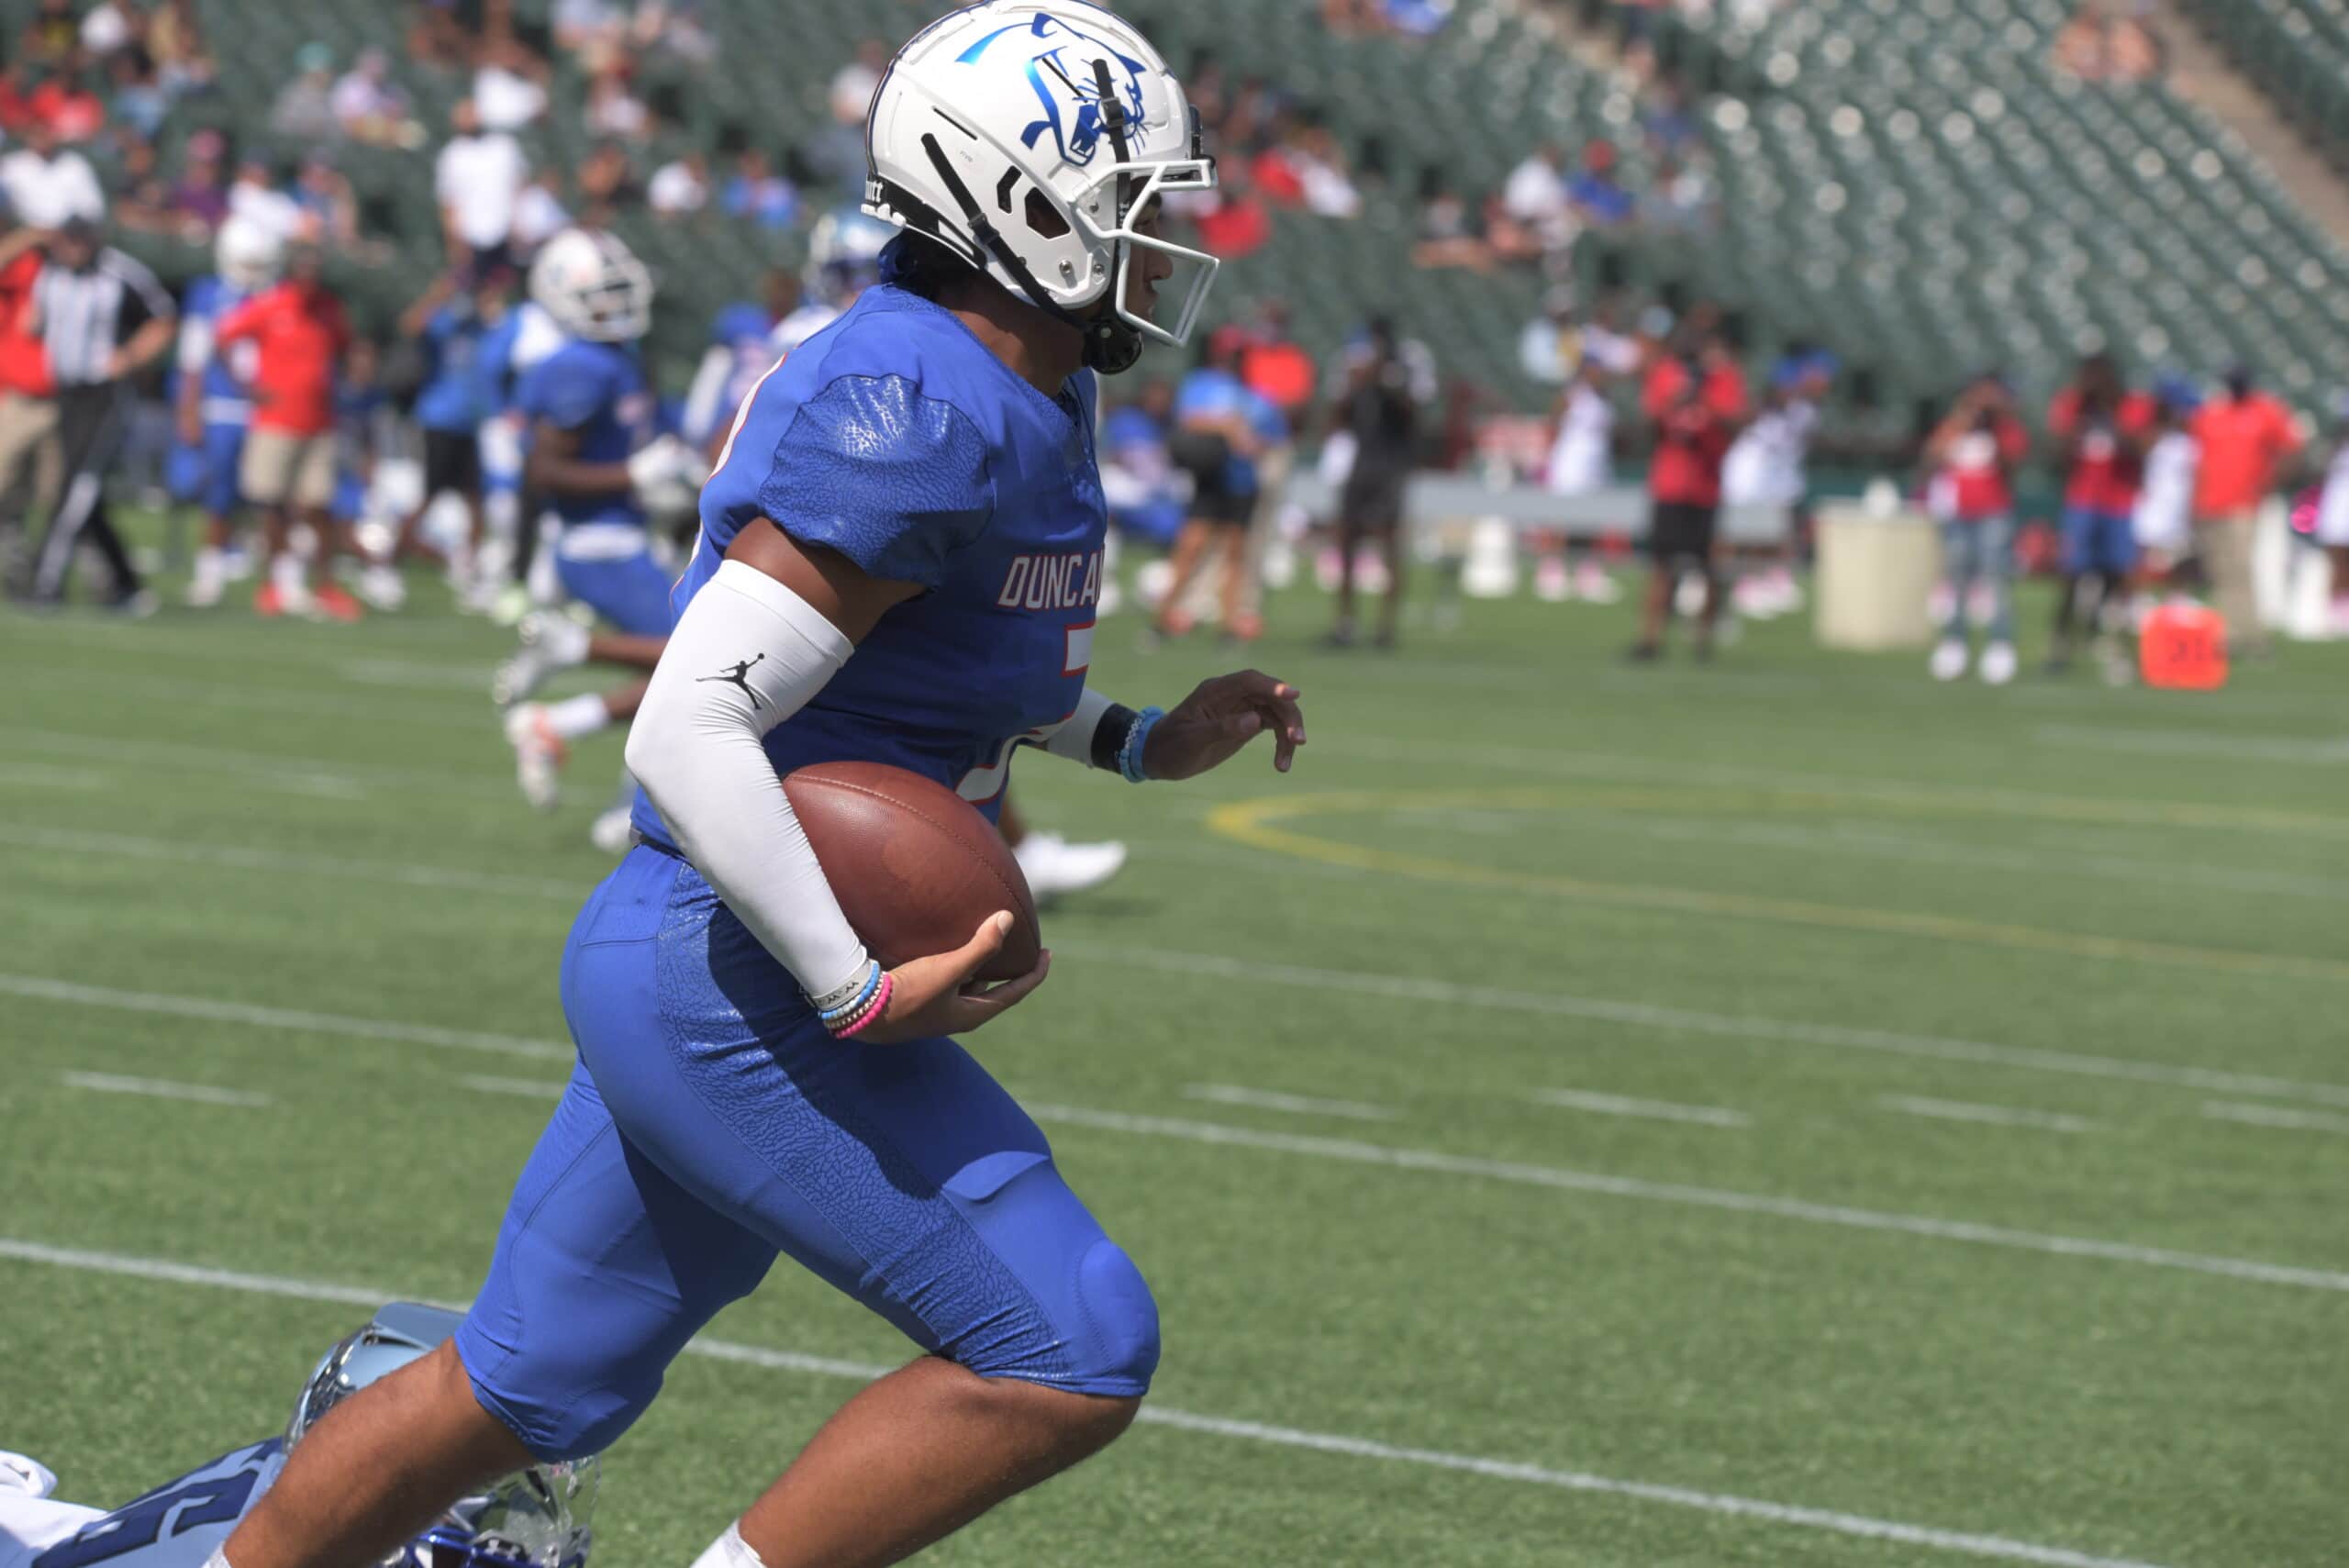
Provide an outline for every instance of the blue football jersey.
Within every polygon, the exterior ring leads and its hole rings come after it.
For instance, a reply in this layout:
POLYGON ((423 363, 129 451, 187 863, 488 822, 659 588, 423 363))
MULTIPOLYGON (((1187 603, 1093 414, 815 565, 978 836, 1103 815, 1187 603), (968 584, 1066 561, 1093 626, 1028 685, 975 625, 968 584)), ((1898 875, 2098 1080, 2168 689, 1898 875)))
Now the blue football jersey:
MULTIPOLYGON (((1015 744, 1040 743, 1072 714, 1084 689, 1101 584, 1106 513, 1096 457, 1096 377, 1082 371, 1050 396, 1020 378, 942 307, 891 286, 874 286, 838 320, 770 371, 749 401, 701 498, 701 537, 672 598, 678 614, 716 571, 739 531, 763 517, 796 541, 838 551, 874 577, 918 584, 925 592, 889 609, 813 702, 769 732, 765 749, 780 774, 818 762, 863 760, 901 766, 954 788, 992 817, 998 808, 1015 744)), ((646 834, 668 841, 656 814, 640 795, 636 822, 646 834)))
POLYGON ((196 278, 188 286, 182 311, 177 363, 180 374, 200 376, 200 417, 206 426, 242 426, 250 424, 252 406, 249 383, 258 361, 258 344, 249 340, 233 345, 225 354, 215 352, 214 329, 217 319, 250 295, 220 277, 208 275, 196 278))
MULTIPOLYGON (((516 403, 532 426, 540 420, 580 436, 577 458, 584 462, 622 463, 650 437, 654 403, 637 357, 629 349, 608 343, 572 339, 522 372, 516 403)), ((641 527, 645 517, 631 491, 625 487, 604 496, 556 495, 548 498, 550 507, 568 525, 627 523, 641 527)))

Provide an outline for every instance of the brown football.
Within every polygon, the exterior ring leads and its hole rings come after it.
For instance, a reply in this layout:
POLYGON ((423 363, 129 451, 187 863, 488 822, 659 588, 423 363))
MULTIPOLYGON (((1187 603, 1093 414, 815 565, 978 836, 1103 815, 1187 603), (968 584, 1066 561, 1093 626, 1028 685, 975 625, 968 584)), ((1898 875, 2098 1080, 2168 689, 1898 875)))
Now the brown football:
POLYGON ((846 762, 804 766, 784 778, 785 794, 852 926, 885 968, 960 948, 990 914, 1008 908, 1016 918, 1003 947, 980 975, 989 982, 1015 978, 1034 967, 1041 944, 1036 906, 1022 872, 1001 836, 978 810, 944 785, 903 769, 875 762, 846 762))

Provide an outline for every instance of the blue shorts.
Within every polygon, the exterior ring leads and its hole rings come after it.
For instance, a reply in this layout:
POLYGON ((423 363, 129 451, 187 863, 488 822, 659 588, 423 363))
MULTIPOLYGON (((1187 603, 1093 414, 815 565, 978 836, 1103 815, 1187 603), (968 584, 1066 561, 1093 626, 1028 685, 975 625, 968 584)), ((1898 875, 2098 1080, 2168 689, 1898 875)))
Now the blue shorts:
POLYGON ((592 895, 574 926, 562 964, 562 995, 581 1062, 515 1189, 485 1282, 455 1340, 478 1399, 543 1461, 604 1450, 651 1404, 671 1359, 721 1307, 753 1290, 781 1252, 888 1319, 922 1348, 980 1373, 1104 1396, 1144 1394, 1160 1350, 1155 1306, 1138 1270, 1065 1184, 1034 1122, 967 1052, 949 1040, 873 1047, 836 1041, 815 1020, 793 981, 685 862, 640 845, 592 895))
POLYGON ((243 505, 239 474, 247 426, 217 423, 205 425, 200 442, 193 447, 175 442, 167 459, 167 485, 175 501, 197 504, 209 517, 232 517, 243 505))
POLYGON ((556 551, 557 577, 566 595, 595 610, 601 620, 629 635, 666 638, 674 627, 670 600, 671 578, 648 551, 610 559, 569 559, 556 551))
POLYGON ((2068 576, 2092 573, 2119 579, 2133 569, 2137 554, 2132 517, 2127 512, 2107 512, 2086 507, 2066 506, 2062 516, 2061 569, 2068 576))

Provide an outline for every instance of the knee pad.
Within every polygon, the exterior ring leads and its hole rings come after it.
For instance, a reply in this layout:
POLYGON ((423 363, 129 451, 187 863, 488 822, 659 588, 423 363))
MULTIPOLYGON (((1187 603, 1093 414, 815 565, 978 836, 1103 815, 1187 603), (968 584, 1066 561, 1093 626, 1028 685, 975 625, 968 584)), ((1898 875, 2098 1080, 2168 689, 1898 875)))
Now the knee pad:
POLYGON ((1086 1394, 1133 1398, 1146 1393, 1161 1352, 1156 1303, 1138 1267, 1085 1208, 1047 1157, 1029 1155, 1007 1180, 998 1169, 968 1171, 947 1187, 987 1256, 970 1261, 921 1294, 923 1315, 940 1333, 938 1349, 983 1376, 1014 1378, 1086 1394))

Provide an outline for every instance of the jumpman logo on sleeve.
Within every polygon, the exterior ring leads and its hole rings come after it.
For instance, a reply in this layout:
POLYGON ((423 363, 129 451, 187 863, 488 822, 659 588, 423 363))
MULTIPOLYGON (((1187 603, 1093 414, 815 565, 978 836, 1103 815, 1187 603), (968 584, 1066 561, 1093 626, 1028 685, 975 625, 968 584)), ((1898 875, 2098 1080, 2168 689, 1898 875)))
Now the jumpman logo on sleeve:
POLYGON ((744 692, 755 712, 764 706, 760 695, 749 685, 748 673, 766 657, 762 651, 753 660, 741 662, 713 675, 696 678, 696 684, 715 681, 739 685, 744 692))

